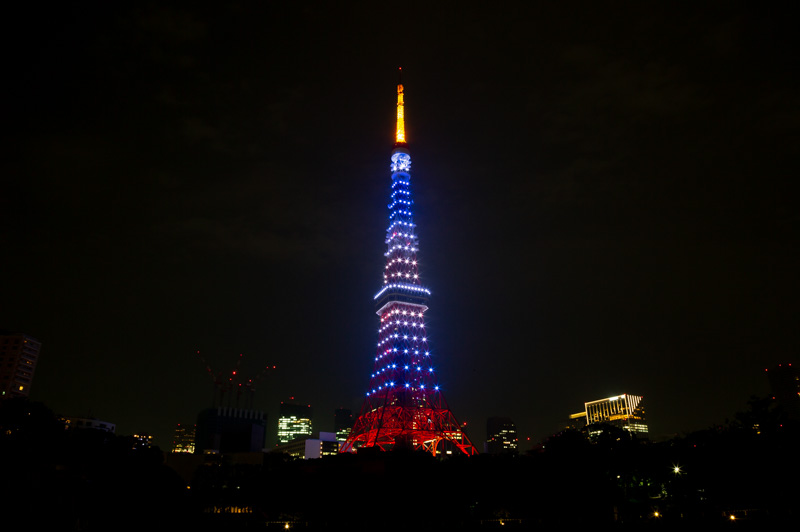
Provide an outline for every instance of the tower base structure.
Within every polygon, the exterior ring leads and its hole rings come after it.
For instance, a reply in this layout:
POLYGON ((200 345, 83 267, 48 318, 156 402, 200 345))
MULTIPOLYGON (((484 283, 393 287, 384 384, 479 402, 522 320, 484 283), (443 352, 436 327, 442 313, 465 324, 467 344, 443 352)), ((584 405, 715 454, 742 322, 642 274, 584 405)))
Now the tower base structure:
POLYGON ((377 448, 382 451, 399 450, 420 450, 436 456, 449 453, 458 452, 471 456, 479 453, 461 428, 454 415, 446 405, 438 392, 436 392, 436 405, 412 407, 406 406, 386 406, 372 407, 368 400, 340 452, 354 452, 361 448, 377 448))

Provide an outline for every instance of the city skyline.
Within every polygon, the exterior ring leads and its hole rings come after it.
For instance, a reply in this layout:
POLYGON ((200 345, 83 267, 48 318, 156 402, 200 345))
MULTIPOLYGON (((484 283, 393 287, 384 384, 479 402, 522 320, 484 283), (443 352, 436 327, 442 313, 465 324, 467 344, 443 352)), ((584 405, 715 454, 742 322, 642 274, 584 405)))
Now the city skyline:
POLYGON ((719 423, 768 390, 764 369, 797 359, 798 220, 793 203, 798 95, 788 18, 755 6, 693 7, 638 6, 617 10, 586 3, 579 7, 515 5, 502 13, 466 6, 461 10, 410 7, 399 22, 407 38, 392 40, 384 29, 398 15, 390 8, 302 6, 218 6, 215 11, 166 5, 98 10, 63 5, 42 15, 30 9, 7 35, 15 81, 7 86, 0 244, 8 257, 0 271, 7 298, 0 307, 0 328, 30 335, 42 343, 30 395, 62 415, 106 419, 122 434, 148 432, 166 449, 175 426, 208 407, 213 390, 195 353, 201 350, 214 368, 233 366, 242 352, 242 372, 251 375, 275 365, 259 382, 253 408, 268 412, 268 427, 276 426, 279 401, 300 396, 318 412, 321 431, 332 430, 335 408, 359 410, 375 350, 372 297, 381 272, 387 151, 392 145, 395 68, 404 67, 409 142, 425 195, 417 198, 416 222, 424 228, 420 269, 437 302, 425 316, 445 395, 477 444, 489 416, 510 417, 517 427, 521 450, 552 433, 584 400, 632 391, 646 397, 650 436, 654 439, 719 423))

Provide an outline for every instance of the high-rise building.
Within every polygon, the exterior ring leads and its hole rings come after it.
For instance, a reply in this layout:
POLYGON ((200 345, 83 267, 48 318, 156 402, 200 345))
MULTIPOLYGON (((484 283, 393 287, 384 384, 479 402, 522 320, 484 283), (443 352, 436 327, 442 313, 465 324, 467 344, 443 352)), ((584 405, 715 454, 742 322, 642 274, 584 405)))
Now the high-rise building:
POLYGON ((288 443, 298 438, 310 436, 312 433, 312 410, 311 405, 306 405, 281 402, 278 423, 278 440, 280 444, 288 443))
POLYGON ((3 332, 0 336, 0 400, 8 398, 21 397, 28 397, 41 347, 41 343, 35 339, 25 334, 3 332))
POLYGON ((485 451, 491 454, 517 454, 518 440, 516 426, 510 418, 506 417, 492 417, 487 419, 487 439, 485 451))
POLYGON ((260 452, 264 450, 266 434, 266 414, 261 411, 228 407, 214 407, 202 411, 198 415, 196 429, 195 452, 203 454, 212 453, 229 453, 260 452))
POLYGON ((597 400, 585 403, 586 421, 590 434, 595 430, 592 425, 606 424, 629 431, 640 437, 648 438, 648 430, 642 396, 623 394, 621 395, 597 400))
POLYGON ((172 453, 186 453, 193 454, 195 450, 196 425, 190 424, 181 424, 179 423, 175 430, 172 449, 172 453))
POLYGON ((334 429, 337 441, 345 442, 351 431, 353 426, 353 416, 351 410, 343 408, 335 409, 334 420, 334 429))
POLYGON ((381 288, 374 297, 377 313, 380 318, 377 347, 373 370, 362 409, 350 435, 342 447, 342 452, 353 452, 362 447, 377 447, 384 451, 399 448, 424 450, 434 455, 456 451, 471 455, 477 452, 444 400, 432 361, 424 317, 430 292, 421 282, 417 255, 418 247, 416 227, 413 221, 410 176, 411 157, 406 141, 404 125, 404 88, 400 83, 397 87, 397 117, 395 142, 391 157, 391 188, 389 208, 389 223, 386 233, 386 260, 381 288))

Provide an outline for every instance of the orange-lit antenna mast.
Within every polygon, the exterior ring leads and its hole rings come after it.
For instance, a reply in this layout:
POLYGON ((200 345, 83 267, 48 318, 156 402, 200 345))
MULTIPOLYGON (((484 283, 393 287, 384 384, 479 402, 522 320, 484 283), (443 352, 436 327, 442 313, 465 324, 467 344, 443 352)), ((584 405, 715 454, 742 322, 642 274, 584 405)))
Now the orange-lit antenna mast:
MULTIPOLYGON (((397 87, 397 112, 396 135, 396 145, 406 145, 404 122, 404 103, 403 86, 400 77, 400 82, 397 87)), ((399 69, 399 74, 401 77, 402 71, 401 66, 399 69)))

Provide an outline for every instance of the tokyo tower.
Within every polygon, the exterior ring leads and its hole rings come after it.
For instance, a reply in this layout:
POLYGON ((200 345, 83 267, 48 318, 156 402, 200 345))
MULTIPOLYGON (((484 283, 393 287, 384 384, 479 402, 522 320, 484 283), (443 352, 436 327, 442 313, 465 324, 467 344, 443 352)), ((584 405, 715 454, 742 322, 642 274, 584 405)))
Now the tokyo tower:
POLYGON ((412 199, 410 187, 411 156, 405 140, 403 84, 397 85, 397 115, 395 144, 391 157, 391 186, 389 222, 386 236, 387 252, 382 286, 374 298, 380 322, 374 368, 361 412, 340 452, 354 452, 360 448, 377 447, 384 451, 399 449, 422 450, 435 455, 444 451, 459 451, 471 456, 478 452, 462 430, 439 389, 428 342, 424 319, 430 291, 421 284, 418 268, 416 227, 412 219, 412 199))

